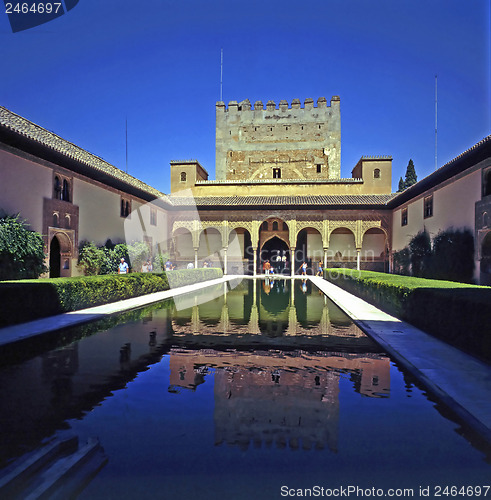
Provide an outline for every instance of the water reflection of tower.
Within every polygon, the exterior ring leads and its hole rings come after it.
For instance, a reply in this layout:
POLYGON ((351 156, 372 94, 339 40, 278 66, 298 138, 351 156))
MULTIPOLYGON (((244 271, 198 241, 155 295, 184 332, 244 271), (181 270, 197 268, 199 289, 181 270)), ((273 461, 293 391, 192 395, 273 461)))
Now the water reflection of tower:
POLYGON ((217 444, 226 443, 239 446, 244 449, 252 444, 256 447, 275 445, 279 448, 302 449, 322 449, 326 447, 333 451, 337 450, 339 407, 339 374, 332 372, 314 372, 307 370, 287 370, 279 368, 269 369, 265 367, 253 369, 235 366, 234 368, 217 370, 215 376, 215 440, 217 444))
POLYGON ((74 343, 68 347, 52 351, 42 357, 42 376, 45 381, 51 381, 51 404, 56 407, 60 407, 69 403, 73 394, 73 387, 72 378, 79 370, 78 344, 74 343))
POLYGON ((310 354, 303 351, 238 352, 222 352, 207 349, 194 351, 173 350, 170 357, 171 379, 170 392, 179 392, 179 388, 195 389, 206 380, 214 382, 215 413, 215 439, 217 444, 226 443, 244 448, 253 445, 257 447, 275 445, 280 448, 299 449, 327 448, 337 451, 339 412, 339 383, 341 374, 348 374, 354 383, 353 390, 367 397, 388 397, 390 393, 390 360, 385 356, 373 353, 360 354, 321 352, 310 354), (207 366, 214 366, 214 377, 206 379, 207 366))

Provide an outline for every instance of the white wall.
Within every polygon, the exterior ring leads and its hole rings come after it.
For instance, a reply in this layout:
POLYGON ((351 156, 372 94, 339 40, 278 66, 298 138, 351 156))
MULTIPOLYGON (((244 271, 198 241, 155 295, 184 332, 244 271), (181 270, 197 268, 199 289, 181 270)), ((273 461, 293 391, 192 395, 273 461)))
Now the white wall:
POLYGON ((393 214, 393 236, 392 247, 394 251, 400 250, 406 246, 411 238, 425 227, 432 237, 441 230, 451 227, 458 228, 468 228, 474 233, 475 202, 481 199, 481 171, 477 170, 453 182, 429 191, 420 197, 396 209, 393 214), (424 205, 424 197, 433 193, 433 216, 425 219, 423 211, 424 205), (408 222, 407 226, 401 226, 401 211, 403 207, 408 207, 408 222))
POLYGON ((2 150, 0 150, 0 208, 9 214, 15 214, 20 213, 21 217, 29 223, 31 229, 42 233, 43 199, 52 197, 52 169, 2 150))

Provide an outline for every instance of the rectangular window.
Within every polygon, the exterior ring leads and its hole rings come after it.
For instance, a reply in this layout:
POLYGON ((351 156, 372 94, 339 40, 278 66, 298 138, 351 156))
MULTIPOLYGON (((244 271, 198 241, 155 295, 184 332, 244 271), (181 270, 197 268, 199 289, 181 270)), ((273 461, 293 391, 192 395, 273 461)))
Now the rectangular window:
POLYGON ((151 225, 156 226, 157 224, 157 210, 153 208, 151 208, 150 211, 150 223, 151 225))
POLYGON ((429 196, 424 198, 424 218, 427 218, 432 217, 433 213, 433 194, 429 196))
POLYGON ((317 173, 321 173, 322 169, 322 165, 321 164, 317 164, 317 173))
POLYGON ((408 223, 408 210, 407 208, 403 208, 401 211, 401 226, 406 226, 408 223))
POLYGON ((273 178, 277 178, 280 179, 281 177, 281 169, 279 168, 273 168, 273 178))

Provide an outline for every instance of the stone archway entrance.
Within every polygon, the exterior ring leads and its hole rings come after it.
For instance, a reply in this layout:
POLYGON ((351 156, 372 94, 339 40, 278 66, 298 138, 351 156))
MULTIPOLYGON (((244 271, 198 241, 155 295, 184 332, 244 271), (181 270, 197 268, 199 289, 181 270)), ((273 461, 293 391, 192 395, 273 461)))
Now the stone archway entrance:
POLYGON ((66 277, 71 276, 71 272, 73 253, 73 231, 67 230, 59 230, 53 231, 50 227, 49 260, 49 277, 66 277))
POLYGON ((481 250, 480 273, 480 284, 489 286, 491 283, 491 231, 487 233, 482 242, 481 250))
POLYGON ((285 269, 289 269, 289 247, 285 241, 276 236, 274 236, 266 241, 263 245, 260 252, 261 260, 261 267, 264 260, 269 260, 276 273, 281 273, 286 272, 285 269), (284 255, 286 257, 286 261, 281 259, 284 255))
POLYGON ((49 274, 50 278, 56 278, 61 276, 61 247, 58 239, 55 235, 51 241, 50 245, 49 258, 49 274))
POLYGON ((282 273, 286 268, 289 269, 290 252, 289 241, 289 228, 285 221, 278 217, 273 216, 263 221, 259 228, 259 247, 258 270, 262 273, 262 266, 265 260, 269 260, 276 271, 282 273), (281 260, 284 254, 286 258, 286 262, 281 260))

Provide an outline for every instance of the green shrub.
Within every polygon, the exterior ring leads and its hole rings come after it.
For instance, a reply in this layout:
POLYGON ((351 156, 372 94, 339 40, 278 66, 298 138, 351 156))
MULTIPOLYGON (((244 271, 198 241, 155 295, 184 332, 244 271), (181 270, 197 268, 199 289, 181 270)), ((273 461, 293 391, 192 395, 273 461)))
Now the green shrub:
POLYGON ((42 279, 33 281, 27 280, 0 283, 0 326, 27 321, 60 313, 82 309, 169 289, 168 281, 165 274, 141 273, 134 273, 125 275, 85 276, 70 278, 42 279))
POLYGON ((86 276, 103 275, 108 274, 117 273, 120 260, 124 258, 131 268, 131 261, 128 254, 128 248, 126 244, 113 244, 109 239, 104 246, 97 247, 93 242, 84 241, 79 244, 79 252, 78 267, 86 276))
POLYGON ((449 229, 449 230, 439 232, 433 239, 432 248, 432 256, 426 273, 427 277, 468 283, 472 283, 474 270, 474 238, 472 234, 468 229, 460 230, 449 229))
POLYGON ((369 302, 386 312, 408 322, 421 329, 454 345, 459 348, 489 361, 491 360, 491 333, 489 329, 491 322, 491 288, 440 280, 434 280, 366 271, 356 271, 337 269, 325 269, 324 278, 349 292, 369 302))
POLYGON ((12 324, 24 322, 65 312, 77 310, 170 289, 169 280, 172 284, 172 288, 214 279, 221 277, 223 273, 221 269, 210 268, 173 271, 167 273, 131 273, 123 275, 83 276, 68 278, 61 278, 13 281, 0 282, 0 327, 12 324))
POLYGON ((105 261, 106 259, 106 254, 101 248, 97 248, 95 244, 91 242, 87 242, 83 241, 79 248, 79 253, 78 266, 83 273, 87 276, 100 275, 101 271, 106 265, 105 261))
POLYGON ((413 237, 405 248, 393 253, 393 272, 397 274, 411 275, 426 278, 469 283, 473 283, 474 261, 474 238, 472 232, 467 229, 456 229, 450 228, 440 232, 431 240, 429 234, 425 231, 420 232, 413 237))
POLYGON ((44 262, 45 257, 44 250, 44 243, 41 235, 28 229, 26 223, 17 216, 4 215, 0 217, 0 280, 7 280, 37 278, 43 273, 47 271, 44 262))
POLYGON ((410 256, 410 252, 408 247, 406 247, 399 251, 394 252, 393 257, 393 270, 395 274, 410 275, 410 267, 411 263, 410 256))
POLYGON ((171 271, 167 273, 170 288, 174 288, 210 280, 219 278, 223 276, 223 271, 219 268, 199 268, 197 269, 184 269, 171 271))
POLYGON ((424 230, 415 235, 411 240, 409 244, 410 256, 412 276, 423 277, 428 269, 428 263, 432 253, 431 240, 429 234, 424 230))

